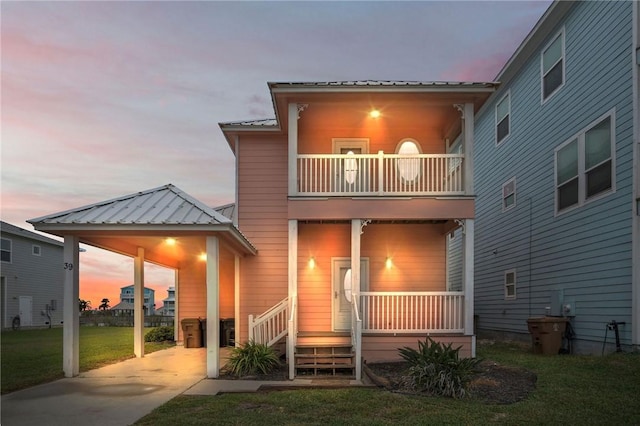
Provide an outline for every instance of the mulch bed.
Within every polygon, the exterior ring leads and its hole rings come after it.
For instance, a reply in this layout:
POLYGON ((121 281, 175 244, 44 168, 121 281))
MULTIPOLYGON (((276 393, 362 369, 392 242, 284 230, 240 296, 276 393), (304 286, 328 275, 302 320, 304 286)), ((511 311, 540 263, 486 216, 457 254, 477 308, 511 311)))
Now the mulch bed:
MULTIPOLYGON (((526 399, 535 388, 537 377, 534 373, 525 369, 500 365, 492 361, 485 360, 478 365, 478 372, 468 383, 467 390, 470 397, 491 404, 511 404, 526 399)), ((366 364, 365 370, 376 384, 392 391, 407 393, 413 393, 406 386, 406 378, 408 371, 408 365, 404 362, 390 362, 388 363, 378 363, 366 364)))

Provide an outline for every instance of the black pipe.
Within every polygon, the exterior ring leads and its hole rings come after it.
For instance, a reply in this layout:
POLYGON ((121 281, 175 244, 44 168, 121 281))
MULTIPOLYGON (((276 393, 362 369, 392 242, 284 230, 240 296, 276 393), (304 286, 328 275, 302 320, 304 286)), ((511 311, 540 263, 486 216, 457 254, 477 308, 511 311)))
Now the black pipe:
MULTIPOLYGON (((615 334, 616 344, 616 352, 622 352, 620 341, 619 332, 619 325, 624 325, 627 323, 625 322, 618 322, 614 320, 612 320, 607 326, 608 330, 613 330, 615 334)), ((605 342, 606 340, 606 333, 605 335, 605 342)))

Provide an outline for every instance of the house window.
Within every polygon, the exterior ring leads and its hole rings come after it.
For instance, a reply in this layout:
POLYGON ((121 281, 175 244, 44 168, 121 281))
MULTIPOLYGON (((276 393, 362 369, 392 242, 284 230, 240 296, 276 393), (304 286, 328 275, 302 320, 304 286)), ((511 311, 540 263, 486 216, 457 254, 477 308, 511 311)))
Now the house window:
POLYGON ((502 189, 502 212, 512 209, 516 204, 516 181, 515 177, 503 184, 502 189))
POLYGON ((516 299, 516 269, 512 269, 505 272, 504 277, 504 283, 505 299, 516 299))
POLYGON ((416 158, 406 158, 406 156, 415 156, 421 154, 420 147, 416 141, 410 140, 404 140, 398 145, 397 154, 404 157, 397 160, 397 166, 399 174, 404 181, 411 182, 415 180, 418 176, 420 171, 420 159, 416 158))
POLYGON ((600 195, 614 190, 613 179, 615 168, 612 154, 615 145, 613 131, 614 127, 614 116, 612 111, 605 116, 558 147, 555 152, 556 182, 556 212, 561 212, 572 207, 579 206, 600 195))
POLYGON ((496 144, 501 143, 510 133, 510 93, 507 93, 496 105, 496 109, 495 113, 496 119, 495 118, 496 126, 496 144))
POLYGON ((564 38, 564 31, 560 31, 546 47, 542 52, 541 57, 542 93, 542 102, 545 101, 559 89, 564 85, 564 57, 565 53, 564 38))
POLYGON ((0 260, 3 262, 11 262, 12 255, 12 241, 8 239, 2 238, 0 244, 0 260))
POLYGON ((41 247, 38 245, 32 245, 32 255, 37 256, 41 256, 41 247))

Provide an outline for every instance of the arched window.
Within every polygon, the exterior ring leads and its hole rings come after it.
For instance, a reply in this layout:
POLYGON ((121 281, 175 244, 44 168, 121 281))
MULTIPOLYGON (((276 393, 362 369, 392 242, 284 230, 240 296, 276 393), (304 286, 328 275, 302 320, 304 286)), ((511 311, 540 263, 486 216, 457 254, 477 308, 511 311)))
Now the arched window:
POLYGON ((344 287, 344 293, 345 297, 348 302, 351 302, 352 298, 352 270, 349 268, 346 272, 344 278, 343 289, 344 287))
POLYGON ((358 171, 358 166, 357 159, 352 156, 356 155, 351 150, 346 153, 347 157, 344 161, 344 174, 346 182, 350 184, 354 183, 356 179, 358 171), (350 155, 352 158, 349 158, 350 155))
POLYGON ((419 145, 416 141, 410 139, 406 139, 401 141, 397 149, 397 154, 404 157, 397 160, 397 169, 402 179, 409 182, 414 181, 418 176, 420 172, 420 159, 416 158, 405 158, 407 157, 419 155, 421 152, 419 145))

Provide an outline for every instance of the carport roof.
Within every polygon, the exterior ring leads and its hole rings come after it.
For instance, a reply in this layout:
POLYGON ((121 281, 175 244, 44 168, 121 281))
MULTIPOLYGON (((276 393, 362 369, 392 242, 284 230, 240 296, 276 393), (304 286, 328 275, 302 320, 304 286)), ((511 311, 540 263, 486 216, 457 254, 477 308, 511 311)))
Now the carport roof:
POLYGON ((138 246, 146 249, 147 259, 163 265, 175 267, 189 255, 194 255, 204 250, 204 238, 208 235, 219 235, 235 253, 256 254, 257 250, 232 222, 229 218, 172 185, 168 184, 160 187, 28 220, 37 230, 63 237, 67 235, 75 235, 79 237, 80 242, 134 257, 138 246), (157 248, 164 237, 180 237, 185 244, 171 255, 157 248))

